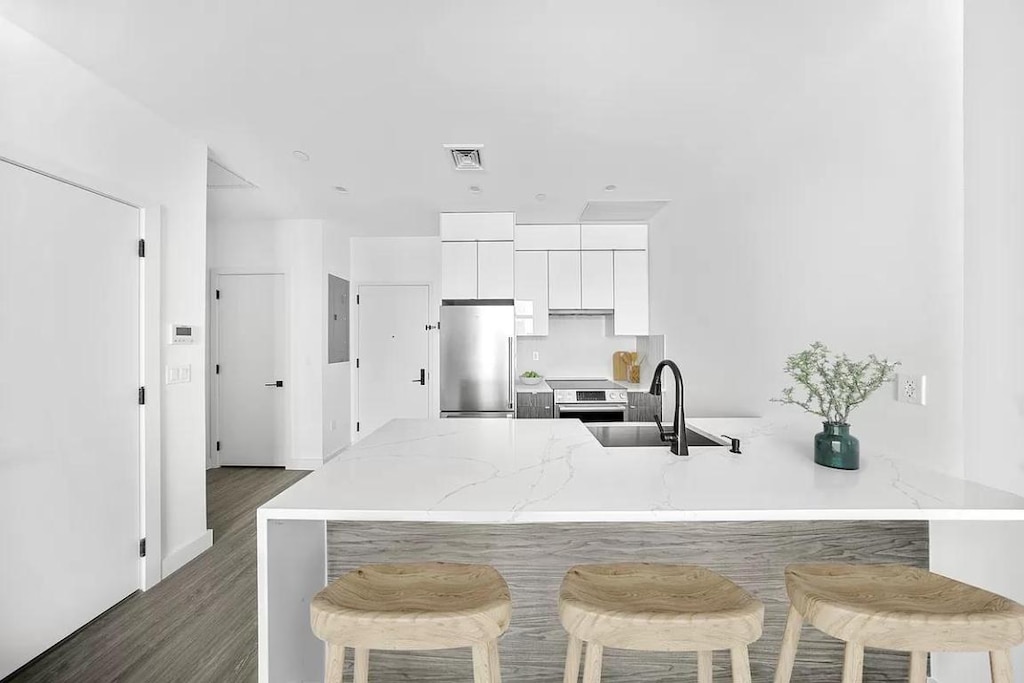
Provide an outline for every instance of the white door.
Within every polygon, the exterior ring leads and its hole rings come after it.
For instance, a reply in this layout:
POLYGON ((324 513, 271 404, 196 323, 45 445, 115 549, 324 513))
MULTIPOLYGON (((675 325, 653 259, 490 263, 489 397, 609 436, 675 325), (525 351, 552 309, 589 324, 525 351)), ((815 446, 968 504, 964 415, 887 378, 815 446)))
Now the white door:
POLYGON ((548 251, 517 251, 514 256, 515 262, 515 301, 516 335, 527 336, 532 335, 547 336, 549 327, 548 298, 548 251))
POLYGON ((0 679, 139 588, 140 490, 140 262, 137 251, 141 217, 137 209, 0 160, 0 557, 0 679))
POLYGON ((217 381, 217 436, 219 461, 220 465, 283 466, 286 460, 285 443, 286 396, 290 388, 286 376, 286 352, 285 284, 283 274, 259 274, 223 275, 217 277, 217 356, 215 374, 217 381))
POLYGON ((514 295, 514 250, 512 241, 503 241, 499 242, 478 242, 478 299, 512 299, 514 295))
POLYGON ((648 253, 644 251, 615 251, 614 256, 614 335, 649 335, 649 288, 648 253))
POLYGON ((582 251, 581 256, 581 275, 582 291, 581 300, 583 309, 613 309, 614 303, 613 284, 614 280, 613 269, 613 251, 582 251))
POLYGON ((369 434, 392 418, 424 418, 428 416, 428 301, 428 288, 424 285, 363 285, 358 289, 358 372, 359 414, 356 427, 360 435, 369 434))
POLYGON ((581 308, 581 253, 577 251, 550 251, 548 263, 549 273, 549 308, 556 310, 572 310, 581 308))

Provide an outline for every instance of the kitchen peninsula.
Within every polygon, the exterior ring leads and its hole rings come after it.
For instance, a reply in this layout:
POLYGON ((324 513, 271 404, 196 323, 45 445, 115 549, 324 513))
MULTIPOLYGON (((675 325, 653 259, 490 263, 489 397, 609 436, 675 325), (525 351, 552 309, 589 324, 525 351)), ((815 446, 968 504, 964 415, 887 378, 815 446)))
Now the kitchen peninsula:
MULTIPOLYGON (((765 637, 750 650, 755 680, 762 680, 773 663, 785 615, 781 568, 790 561, 820 559, 928 564, 928 521, 1024 520, 1024 498, 917 467, 891 457, 866 452, 859 472, 830 470, 814 465, 807 436, 760 419, 694 419, 689 424, 713 434, 726 434, 743 440, 741 455, 723 448, 693 447, 689 457, 672 456, 666 448, 605 448, 576 420, 393 420, 260 508, 257 517, 259 572, 259 669, 261 682, 323 680, 323 648, 309 630, 308 599, 330 579, 359 564, 375 561, 443 560, 488 562, 507 575, 513 594, 513 625, 501 645, 506 681, 547 681, 559 679, 565 642, 557 623, 555 596, 562 573, 573 563, 629 559, 702 563, 722 571, 767 602, 765 637)), ((468 653, 443 651, 429 658, 387 652, 373 655, 370 680, 388 681, 400 671, 420 681, 449 680, 468 653)), ((688 658, 645 656, 639 669, 635 658, 622 667, 634 681, 655 681, 693 667, 688 658)), ((805 680, 831 675, 837 645, 810 635, 801 643, 805 680)), ((905 669, 902 654, 869 657, 881 680, 905 669)), ((615 656, 606 663, 606 681, 618 680, 615 656)))

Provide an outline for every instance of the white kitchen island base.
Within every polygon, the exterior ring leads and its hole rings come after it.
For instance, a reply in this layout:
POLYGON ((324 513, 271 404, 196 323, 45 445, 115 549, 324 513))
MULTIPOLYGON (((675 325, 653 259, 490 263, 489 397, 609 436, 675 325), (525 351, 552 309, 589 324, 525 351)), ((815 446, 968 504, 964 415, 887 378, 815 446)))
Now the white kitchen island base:
MULTIPOLYGON (((856 472, 831 471, 814 465, 806 443, 759 420, 694 420, 699 428, 744 439, 743 455, 712 448, 693 449, 690 458, 679 458, 659 449, 603 449, 581 423, 567 420, 398 420, 383 427, 258 510, 260 678, 262 682, 322 681, 324 650, 309 629, 308 601, 327 581, 330 547, 327 536, 344 544, 346 524, 365 541, 366 558, 383 556, 389 527, 422 528, 424 537, 401 548, 406 557, 457 555, 458 544, 430 537, 431 522, 453 525, 518 526, 507 533, 528 539, 533 528, 550 543, 574 534, 573 526, 599 522, 597 538, 608 538, 607 554, 613 554, 616 535, 649 525, 652 533, 699 531, 705 521, 894 521, 966 520, 1024 520, 1024 498, 908 466, 897 459, 865 453, 863 469, 856 472)), ((870 561, 876 533, 853 538, 848 553, 859 561, 870 561)), ((506 681, 537 680, 543 667, 518 677, 515 658, 504 658, 506 681)), ((728 558, 724 552, 705 551, 706 563, 713 567, 728 558)), ((556 562, 535 584, 546 585, 561 568, 556 562)), ((762 567, 747 576, 731 576, 742 585, 757 579, 762 567)), ((517 624, 517 595, 513 589, 513 629, 517 624)), ((889 525, 887 533, 901 534, 899 525, 889 525)))

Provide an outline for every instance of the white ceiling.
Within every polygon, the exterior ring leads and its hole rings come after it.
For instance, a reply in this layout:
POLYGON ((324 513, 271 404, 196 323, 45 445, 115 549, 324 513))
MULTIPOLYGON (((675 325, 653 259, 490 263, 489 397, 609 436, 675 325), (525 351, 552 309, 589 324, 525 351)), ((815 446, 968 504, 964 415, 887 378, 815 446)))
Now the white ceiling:
POLYGON ((359 234, 435 234, 438 210, 516 210, 523 222, 575 221, 587 200, 679 200, 695 192, 741 192, 746 172, 738 158, 786 153, 787 137, 799 134, 802 116, 821 114, 792 104, 808 100, 808 88, 846 70, 881 67, 870 58, 875 44, 886 44, 890 26, 910 20, 928 1, 848 0, 638 0, 468 0, 458 1, 218 0, 0 0, 0 12, 175 124, 206 141, 217 160, 259 187, 255 190, 229 190, 211 193, 212 218, 319 217, 340 220, 359 234), (483 143, 486 171, 454 173, 444 143, 483 143), (306 150, 312 159, 304 164, 291 156, 294 149, 306 150), (350 188, 346 196, 332 190, 336 184, 350 188), (470 184, 484 189, 478 196, 467 191, 470 184))

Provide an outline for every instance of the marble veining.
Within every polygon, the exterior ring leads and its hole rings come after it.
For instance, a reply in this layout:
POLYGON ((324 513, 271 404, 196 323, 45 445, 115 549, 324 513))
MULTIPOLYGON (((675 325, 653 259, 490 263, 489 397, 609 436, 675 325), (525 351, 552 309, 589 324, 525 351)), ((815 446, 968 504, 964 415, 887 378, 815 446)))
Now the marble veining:
POLYGON ((262 518, 345 520, 434 521, 480 523, 778 520, 855 520, 1024 519, 1024 498, 926 469, 890 455, 863 451, 861 470, 853 472, 831 470, 814 465, 808 436, 765 419, 694 419, 690 424, 713 434, 727 434, 743 439, 743 454, 733 454, 722 448, 692 448, 690 457, 672 456, 666 448, 603 448, 584 425, 574 420, 392 420, 260 509, 262 518))

